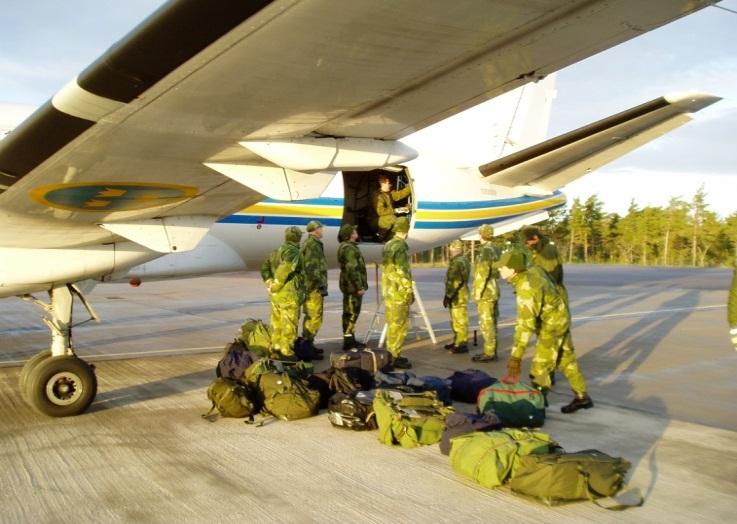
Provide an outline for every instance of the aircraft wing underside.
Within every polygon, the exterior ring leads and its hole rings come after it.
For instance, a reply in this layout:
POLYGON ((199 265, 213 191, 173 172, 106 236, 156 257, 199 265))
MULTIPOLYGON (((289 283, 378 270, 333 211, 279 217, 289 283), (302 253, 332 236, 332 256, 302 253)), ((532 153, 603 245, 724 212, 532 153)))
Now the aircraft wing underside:
POLYGON ((504 157, 479 167, 480 171, 492 184, 516 188, 525 193, 532 195, 550 194, 578 178, 690 121, 689 114, 700 110, 718 101, 720 97, 699 93, 683 93, 658 98, 649 102, 504 157))
POLYGON ((168 223, 172 231, 207 228, 207 224, 263 199, 263 194, 206 165, 276 166, 238 143, 242 141, 264 141, 305 137, 346 137, 395 140, 464 109, 713 3, 707 0, 559 0, 544 2, 409 0, 398 2, 310 0, 212 1, 170 1, 98 59, 0 143, 0 246, 26 248, 53 248, 92 245, 138 235, 151 225, 159 232, 147 237, 151 245, 172 244, 161 217, 180 217, 168 223))

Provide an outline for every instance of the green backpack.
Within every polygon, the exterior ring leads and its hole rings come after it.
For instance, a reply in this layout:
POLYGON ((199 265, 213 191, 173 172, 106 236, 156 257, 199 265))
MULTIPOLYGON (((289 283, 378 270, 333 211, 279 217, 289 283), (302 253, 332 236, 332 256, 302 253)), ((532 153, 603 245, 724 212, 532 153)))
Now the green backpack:
POLYGON ((636 489, 631 491, 636 497, 629 503, 619 501, 614 505, 606 505, 599 503, 596 499, 616 495, 623 487, 626 475, 631 465, 625 459, 612 457, 597 450, 586 450, 575 453, 531 455, 520 457, 518 469, 511 481, 511 488, 514 492, 536 498, 550 505, 580 500, 590 500, 607 509, 617 510, 632 506, 642 506, 643 500, 636 489))
POLYGON ((241 325, 241 334, 239 338, 246 344, 247 349, 253 352, 260 357, 267 357, 270 353, 272 345, 271 342, 271 333, 268 327, 260 320, 249 318, 241 325))
POLYGON ((538 431, 509 428, 500 431, 486 432, 476 432, 451 439, 450 459, 452 468, 458 473, 477 482, 484 487, 493 488, 502 485, 518 466, 517 462, 522 456, 535 453, 549 453, 552 448, 558 448, 546 433, 538 431))
POLYGON ((208 399, 213 403, 208 413, 204 414, 202 418, 208 418, 217 410, 221 417, 229 417, 236 418, 251 417, 258 412, 257 398, 250 386, 238 380, 227 378, 216 378, 209 386, 207 392, 208 399))
POLYGON ((320 398, 319 392, 310 388, 305 378, 311 373, 312 365, 301 362, 285 362, 268 359, 259 359, 246 370, 246 381, 257 388, 262 405, 262 411, 282 420, 295 420, 316 415, 318 410, 320 398))
POLYGON ((399 445, 404 448, 413 448, 418 446, 435 444, 440 441, 445 425, 445 419, 447 415, 454 412, 453 408, 445 405, 438 399, 437 394, 433 391, 418 393, 408 393, 385 389, 377 390, 372 404, 378 426, 380 442, 389 445, 399 445))

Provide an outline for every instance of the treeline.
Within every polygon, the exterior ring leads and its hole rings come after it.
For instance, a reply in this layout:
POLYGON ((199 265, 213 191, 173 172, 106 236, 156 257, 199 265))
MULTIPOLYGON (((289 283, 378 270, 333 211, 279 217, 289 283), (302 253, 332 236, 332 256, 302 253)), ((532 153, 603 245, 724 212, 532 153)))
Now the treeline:
MULTIPOLYGON (((710 209, 706 201, 706 192, 702 186, 689 201, 678 197, 671 198, 667 206, 663 207, 648 206, 640 208, 632 201, 626 215, 603 212, 603 201, 594 195, 583 201, 577 198, 567 207, 552 212, 549 220, 538 225, 556 243, 561 254, 567 263, 598 263, 709 267, 731 265, 737 256, 737 211, 722 219, 710 209)), ((416 255, 416 262, 444 263, 448 259, 446 246, 416 255)), ((501 236, 502 242, 517 242, 516 232, 501 236)), ((475 243, 469 243, 469 252, 475 252, 475 243)))

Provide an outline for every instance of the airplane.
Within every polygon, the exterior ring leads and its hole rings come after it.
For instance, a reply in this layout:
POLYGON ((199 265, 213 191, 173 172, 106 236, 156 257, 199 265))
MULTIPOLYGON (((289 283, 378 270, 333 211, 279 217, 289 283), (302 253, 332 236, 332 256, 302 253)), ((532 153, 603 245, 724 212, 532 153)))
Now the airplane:
POLYGON ((52 345, 25 362, 18 385, 24 400, 39 413, 56 417, 80 414, 93 402, 98 387, 94 367, 75 355, 71 334, 74 297, 97 319, 85 295, 90 282, 175 277, 258 267, 266 254, 281 243, 284 227, 317 218, 336 231, 343 221, 359 225, 365 257, 375 261, 382 250, 371 228, 369 196, 380 173, 413 190, 404 205, 411 220, 410 247, 420 251, 472 233, 481 223, 494 222, 498 234, 547 218, 549 210, 565 204, 561 186, 688 121, 690 114, 719 100, 714 96, 695 92, 662 97, 549 140, 544 140, 555 70, 709 5, 709 0, 663 0, 553 1, 541 4, 483 1, 333 2, 286 0, 204 2, 172 0, 163 5, 0 141, 0 297, 21 296, 43 307, 52 345), (483 164, 452 163, 413 143, 427 127, 487 100, 494 110, 483 164), (48 292, 48 303, 32 294, 48 292))

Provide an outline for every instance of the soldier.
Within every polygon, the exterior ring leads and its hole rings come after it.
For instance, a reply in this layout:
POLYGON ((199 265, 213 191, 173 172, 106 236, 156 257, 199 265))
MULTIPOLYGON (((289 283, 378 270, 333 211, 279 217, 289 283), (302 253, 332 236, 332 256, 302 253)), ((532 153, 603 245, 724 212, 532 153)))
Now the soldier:
POLYGON ((518 319, 515 331, 513 348, 507 364, 508 374, 503 380, 509 383, 518 383, 521 370, 521 359, 532 336, 537 333, 537 343, 531 369, 533 384, 546 394, 551 385, 550 374, 556 366, 564 373, 575 395, 574 399, 560 410, 564 413, 572 413, 580 409, 587 409, 593 407, 593 402, 587 393, 585 381, 580 371, 572 344, 564 344, 564 340, 570 337, 570 314, 558 290, 546 272, 536 266, 527 269, 523 253, 515 248, 504 253, 495 265, 503 278, 515 288, 518 319))
POLYGON ((365 348, 364 344, 357 341, 354 334, 356 322, 361 310, 362 298, 368 288, 365 262, 360 250, 356 243, 358 236, 355 225, 343 224, 340 229, 339 234, 340 243, 337 254, 338 262, 340 267, 339 286, 343 296, 343 311, 342 318, 343 340, 343 350, 349 350, 354 348, 361 349, 365 348))
POLYGON ((492 266, 499 258, 500 254, 498 248, 492 244, 494 232, 491 224, 484 224, 479 229, 479 234, 481 238, 481 244, 476 259, 474 270, 473 294, 477 307, 480 331, 484 340, 483 352, 473 356, 472 360, 478 362, 488 362, 497 360, 497 325, 499 313, 498 304, 500 293, 498 281, 498 270, 492 266))
POLYGON ((323 305, 324 297, 328 295, 327 286, 327 263, 322 243, 323 229, 323 224, 316 220, 311 220, 306 227, 308 235, 300 251, 304 261, 305 281, 305 292, 306 296, 303 308, 304 315, 302 331, 302 338, 313 354, 318 356, 322 354, 323 350, 314 346, 314 339, 323 322, 323 305))
POLYGON ((540 267, 546 271, 556 286, 557 286, 562 297, 568 307, 568 294, 563 282, 563 271, 562 260, 556 246, 546 236, 541 233, 540 229, 534 226, 527 226, 522 229, 519 236, 529 249, 532 256, 532 265, 540 267))
POLYGON ((730 333, 731 341, 737 351, 737 261, 735 261, 735 268, 733 274, 731 286, 728 299, 728 321, 730 328, 730 333))
POLYGON ((391 180, 386 176, 382 175, 378 177, 379 190, 373 192, 372 197, 373 208, 376 215, 375 220, 376 231, 380 241, 388 240, 392 231, 398 213, 407 213, 408 209, 403 207, 395 208, 394 203, 408 197, 411 193, 411 188, 408 186, 400 190, 391 191, 391 180))
POLYGON ((297 334, 297 326, 299 318, 299 311, 305 297, 304 284, 304 266, 299 247, 302 232, 297 226, 291 226, 285 229, 285 242, 266 259, 261 267, 261 274, 268 290, 271 304, 272 350, 278 357, 295 358, 293 349, 297 334))
POLYGON ((450 309, 451 325, 454 335, 453 342, 444 346, 454 354, 468 353, 467 345, 468 315, 467 309, 468 301, 468 282, 470 274, 470 262, 463 253, 463 242, 455 239, 449 246, 450 259, 445 280, 445 295, 443 299, 443 306, 450 309))
POLYGON ((394 235, 392 239, 386 243, 383 250, 382 273, 382 291, 385 307, 386 322, 388 326, 386 342, 388 350, 393 357, 393 367, 400 369, 410 369, 413 365, 404 357, 400 356, 402 346, 408 330, 410 306, 414 300, 411 272, 408 250, 408 246, 405 240, 409 230, 409 220, 405 217, 399 217, 395 222, 393 230, 394 235))

